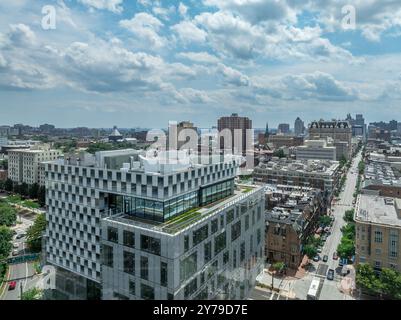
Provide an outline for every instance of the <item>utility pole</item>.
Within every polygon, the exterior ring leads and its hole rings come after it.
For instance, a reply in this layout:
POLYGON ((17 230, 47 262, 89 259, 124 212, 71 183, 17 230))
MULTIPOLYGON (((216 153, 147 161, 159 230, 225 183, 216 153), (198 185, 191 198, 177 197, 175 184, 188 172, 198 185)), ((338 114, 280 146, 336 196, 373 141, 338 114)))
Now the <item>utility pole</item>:
POLYGON ((20 300, 22 300, 23 292, 23 286, 21 281, 20 286, 20 300))

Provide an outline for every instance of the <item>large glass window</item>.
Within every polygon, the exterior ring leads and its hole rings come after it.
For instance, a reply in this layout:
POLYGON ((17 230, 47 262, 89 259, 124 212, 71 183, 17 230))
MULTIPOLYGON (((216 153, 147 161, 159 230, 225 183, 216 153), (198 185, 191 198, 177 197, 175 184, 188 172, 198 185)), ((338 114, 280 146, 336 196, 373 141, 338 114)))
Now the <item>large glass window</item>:
POLYGON ((243 262, 245 259, 245 242, 242 242, 240 246, 240 262, 243 262))
POLYGON ((148 258, 142 256, 140 260, 140 266, 141 278, 147 280, 148 280, 149 268, 148 258))
POLYGON ((231 223, 234 219, 234 209, 229 209, 231 210, 227 211, 226 218, 226 224, 227 224, 231 223))
POLYGON ((113 247, 107 245, 103 245, 102 252, 103 250, 103 263, 104 265, 109 267, 113 267, 113 247))
POLYGON ((123 254, 123 264, 124 272, 134 275, 135 275, 135 254, 127 251, 124 251, 123 254))
POLYGON ((191 277, 197 270, 197 253, 196 251, 184 259, 180 262, 180 281, 184 281, 191 277))
POLYGON ((132 295, 136 295, 136 285, 134 280, 129 280, 129 293, 132 295))
POLYGON ((166 262, 161 262, 160 271, 160 282, 162 286, 167 286, 168 282, 168 266, 166 262))
POLYGON ((125 246, 132 247, 132 249, 135 245, 135 234, 132 232, 125 230, 123 232, 123 243, 125 246))
POLYGON ((186 285, 184 289, 184 297, 187 298, 195 292, 197 291, 197 279, 195 278, 186 285))
POLYGON ((113 227, 108 227, 107 230, 107 237, 108 241, 109 241, 113 242, 118 243, 118 229, 113 227))
POLYGON ((231 230, 231 241, 233 241, 240 237, 241 233, 241 221, 238 221, 238 222, 232 225, 231 230))
POLYGON ((156 255, 160 255, 161 246, 160 243, 160 239, 157 239, 149 236, 143 235, 141 235, 141 250, 149 252, 156 255))
POLYGON ((383 241, 383 235, 381 231, 380 230, 376 230, 374 233, 374 241, 377 243, 382 243, 383 241))
POLYGON ((154 292, 154 288, 144 284, 141 284, 141 298, 145 300, 153 300, 155 299, 154 292))
POLYGON ((211 252, 212 250, 211 243, 210 241, 206 243, 205 242, 204 249, 204 262, 205 264, 210 261, 212 257, 212 252, 211 252))
POLYGON ((206 239, 208 236, 208 226, 207 224, 202 227, 198 229, 193 232, 193 244, 194 246, 198 244, 202 241, 206 239))
POLYGON ((226 231, 224 231, 224 232, 215 237, 215 246, 214 244, 215 250, 215 255, 216 255, 220 252, 226 248, 226 231))

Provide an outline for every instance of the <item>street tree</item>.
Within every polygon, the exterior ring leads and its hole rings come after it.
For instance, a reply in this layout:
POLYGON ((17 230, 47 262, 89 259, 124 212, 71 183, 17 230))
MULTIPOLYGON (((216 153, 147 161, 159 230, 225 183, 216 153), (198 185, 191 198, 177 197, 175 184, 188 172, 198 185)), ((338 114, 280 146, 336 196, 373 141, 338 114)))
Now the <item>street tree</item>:
POLYGON ((27 233, 27 243, 29 247, 32 251, 37 252, 41 251, 42 235, 46 228, 46 219, 44 214, 39 214, 36 218, 34 224, 30 227, 28 228, 27 233))

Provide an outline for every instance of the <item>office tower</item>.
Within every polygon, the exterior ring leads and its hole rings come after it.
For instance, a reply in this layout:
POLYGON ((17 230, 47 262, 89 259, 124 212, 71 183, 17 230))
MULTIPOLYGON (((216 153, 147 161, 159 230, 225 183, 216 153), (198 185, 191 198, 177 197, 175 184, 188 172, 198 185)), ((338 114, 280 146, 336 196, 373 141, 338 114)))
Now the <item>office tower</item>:
POLYGON ((263 189, 256 187, 243 187, 233 184, 240 163, 238 156, 226 155, 212 155, 210 164, 205 164, 187 151, 151 151, 120 150, 95 153, 96 156, 83 155, 46 163, 48 219, 46 248, 47 262, 57 267, 56 287, 58 295, 65 298, 142 299, 245 299, 255 284, 256 275, 263 269, 264 230, 265 226, 263 189))
POLYGON ((267 122, 266 121, 265 135, 266 141, 268 141, 269 135, 269 127, 267 122))
MULTIPOLYGON (((252 120, 246 117, 239 117, 237 113, 233 113, 231 116, 225 117, 221 117, 218 121, 218 132, 221 133, 224 129, 228 129, 231 131, 232 149, 231 147, 233 153, 236 154, 240 153, 245 154, 248 147, 248 149, 253 147, 251 143, 252 139, 249 137, 247 137, 247 130, 252 128, 252 120), (236 129, 239 133, 239 136, 236 135, 236 129)), ((222 149, 227 149, 228 146, 224 146, 225 141, 221 136, 220 140, 220 144, 222 149)))
POLYGON ((278 133, 283 134, 289 134, 290 132, 290 125, 286 123, 282 123, 278 125, 278 133))
POLYGON ((335 120, 329 121, 320 120, 318 121, 313 121, 309 126, 309 135, 310 139, 319 140, 330 138, 333 139, 333 144, 336 148, 336 156, 338 161, 345 157, 345 159, 349 159, 352 153, 352 129, 348 121, 339 121, 335 120))
POLYGON ((303 135, 305 130, 304 123, 298 116, 294 124, 294 133, 296 136, 303 135))

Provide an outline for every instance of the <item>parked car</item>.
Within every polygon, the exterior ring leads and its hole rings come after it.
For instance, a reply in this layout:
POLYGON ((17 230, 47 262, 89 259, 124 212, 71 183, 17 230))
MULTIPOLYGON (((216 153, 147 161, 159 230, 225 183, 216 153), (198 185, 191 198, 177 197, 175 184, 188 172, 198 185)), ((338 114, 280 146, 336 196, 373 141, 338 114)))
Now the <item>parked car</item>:
POLYGON ((323 262, 327 262, 328 261, 328 257, 329 256, 325 255, 323 257, 323 262))
POLYGON ((320 247, 318 247, 317 250, 318 253, 321 253, 322 252, 322 248, 320 247))
POLYGON ((25 237, 26 234, 24 233, 19 233, 21 234, 17 234, 16 239, 20 239, 24 237, 25 237))
POLYGON ((330 280, 334 280, 334 271, 333 269, 329 269, 327 275, 327 279, 330 280))
POLYGON ((16 281, 13 281, 9 282, 8 290, 14 290, 16 287, 16 281))
POLYGON ((320 256, 318 255, 317 255, 313 257, 313 261, 318 262, 320 260, 320 256))
POLYGON ((18 249, 19 248, 19 244, 18 243, 14 243, 13 246, 14 249, 18 249))
POLYGON ((333 255, 333 260, 337 260, 338 258, 337 252, 334 252, 333 255))
POLYGON ((347 265, 347 259, 340 259, 339 262, 339 266, 341 266, 341 267, 345 265, 347 265))
POLYGON ((12 256, 17 256, 19 252, 18 250, 13 250, 12 252, 12 256))

